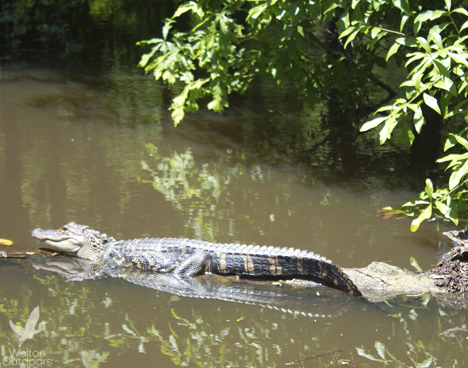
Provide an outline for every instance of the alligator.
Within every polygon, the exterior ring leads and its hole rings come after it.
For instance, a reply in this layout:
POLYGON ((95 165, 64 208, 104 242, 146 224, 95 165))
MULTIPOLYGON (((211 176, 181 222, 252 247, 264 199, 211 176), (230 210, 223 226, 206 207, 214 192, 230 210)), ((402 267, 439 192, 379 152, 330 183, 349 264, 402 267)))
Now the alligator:
MULTIPOLYGON (((196 240, 167 238, 151 238, 116 241, 115 239, 83 225, 78 225, 72 222, 57 230, 34 229, 31 235, 47 244, 47 248, 96 262, 107 267, 106 275, 116 277, 110 270, 137 269, 147 273, 170 274, 172 280, 185 280, 180 282, 186 283, 195 276, 206 273, 243 276, 282 280, 296 287, 307 287, 316 286, 316 282, 342 290, 371 302, 379 302, 392 299, 401 295, 417 297, 426 294, 432 294, 444 306, 468 309, 468 300, 465 296, 468 289, 468 248, 463 239, 468 243, 468 233, 457 231, 443 234, 465 246, 454 248, 445 254, 434 269, 424 272, 415 273, 381 262, 373 262, 365 268, 341 268, 325 258, 311 252, 296 249, 260 246, 210 243, 196 240)), ((188 289, 192 289, 198 294, 191 280, 188 289)))
POLYGON ((184 279, 206 273, 225 275, 233 275, 257 278, 297 278, 317 281, 361 298, 364 297, 353 282, 342 269, 327 259, 306 250, 261 246, 211 243, 197 240, 170 238, 144 238, 118 241, 87 226, 72 222, 56 230, 43 230, 39 228, 33 230, 31 236, 47 244, 47 248, 104 264, 108 267, 118 269, 122 267, 134 268, 157 273, 171 273, 175 278, 184 279))

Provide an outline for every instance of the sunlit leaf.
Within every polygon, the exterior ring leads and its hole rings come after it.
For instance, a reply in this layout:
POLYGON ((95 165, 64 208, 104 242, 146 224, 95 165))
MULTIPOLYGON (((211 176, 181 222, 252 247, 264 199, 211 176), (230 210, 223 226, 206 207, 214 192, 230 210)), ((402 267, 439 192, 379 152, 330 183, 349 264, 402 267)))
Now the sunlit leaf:
POLYGON ((433 185, 431 180, 430 179, 426 179, 426 182, 425 191, 430 201, 432 199, 433 191, 433 185))
POLYGON ((431 299, 431 295, 429 293, 424 295, 421 298, 421 303, 423 306, 427 306, 431 299))
POLYGON ((432 205, 429 204, 420 214, 419 216, 412 221, 410 228, 411 231, 413 232, 417 231, 417 230, 422 222, 422 221, 426 220, 430 218, 432 214, 432 205))
POLYGON ((421 108, 418 106, 413 118, 416 131, 417 131, 419 135, 421 133, 422 127, 425 123, 425 121, 421 108))
POLYGON ((455 61, 460 64, 465 64, 463 65, 468 66, 468 63, 465 57, 462 55, 456 53, 452 53, 450 52, 447 54, 455 61))
POLYGON ((406 67, 412 63, 412 62, 420 59, 426 57, 427 54, 419 52, 415 52, 417 53, 408 54, 407 56, 413 56, 405 63, 405 67, 406 67))
POLYGON ((360 27, 356 29, 348 36, 344 45, 344 48, 346 48, 349 43, 352 42, 360 31, 361 29, 361 27, 360 27))
POLYGON ((370 360, 379 362, 386 363, 386 360, 379 359, 370 354, 366 353, 364 349, 356 347, 356 348, 358 355, 362 356, 370 360))
POLYGON ((402 17, 400 24, 400 32, 402 32, 404 28, 405 25, 410 17, 414 15, 414 12, 409 13, 411 14, 404 14, 402 17))
POLYGON ((440 163, 443 162, 450 161, 454 160, 459 161, 463 160, 468 159, 468 153, 464 153, 466 154, 454 154, 448 155, 444 157, 437 160, 436 162, 440 163))
POLYGON ((448 316, 448 314, 439 308, 439 312, 440 316, 448 316))
POLYGON ((377 352, 380 357, 385 360, 385 345, 382 343, 378 341, 376 341, 374 345, 377 352))
POLYGON ((258 18, 267 7, 267 3, 265 3, 255 7, 250 10, 246 20, 247 22, 251 17, 254 19, 258 18))
POLYGON ((430 20, 432 15, 433 11, 426 11, 421 13, 415 18, 414 22, 417 23, 422 23, 428 20, 430 20))
POLYGON ((175 22, 173 20, 167 19, 164 25, 162 31, 164 41, 165 40, 166 40, 170 29, 172 28, 172 24, 175 22))
POLYGON ((434 357, 430 357, 420 363, 417 364, 415 368, 428 368, 432 366, 432 364, 436 359, 434 357))
POLYGON ((379 138, 380 144, 384 144, 387 140, 391 138, 391 135, 397 123, 394 117, 390 116, 386 119, 384 126, 379 133, 379 138))
POLYGON ((6 239, 0 239, 0 245, 4 245, 9 246, 13 244, 14 243, 10 240, 6 239))
POLYGON ((443 16, 445 16, 449 14, 445 11, 440 10, 436 10, 432 12, 430 20, 435 20, 443 16))
POLYGON ((422 272, 423 271, 414 257, 410 257, 409 260, 409 261, 412 267, 413 266, 418 272, 422 272))
POLYGON ((464 8, 456 8, 458 9, 454 9, 452 12, 452 13, 454 12, 462 14, 468 17, 468 11, 464 8))
POLYGON ((414 309, 411 309, 409 313, 409 318, 415 321, 417 319, 418 315, 414 309))
POLYGON ((449 12, 451 9, 451 0, 445 0, 446 7, 449 12))
POLYGON ((422 204, 428 204, 431 202, 420 200, 416 200, 414 201, 406 202, 406 203, 402 205, 402 207, 413 206, 418 206, 422 204))
POLYGON ((386 61, 388 61, 391 56, 398 52, 398 50, 401 45, 396 43, 394 43, 390 48, 388 52, 386 57, 386 61))
POLYGON ((426 93, 423 93, 423 98, 426 105, 430 107, 435 111, 439 113, 440 116, 441 112, 437 102, 437 99, 430 95, 426 93))
POLYGON ((442 40, 440 34, 436 32, 430 32, 430 37, 434 43, 438 46, 439 50, 442 50, 443 48, 442 40))
POLYGON ((450 190, 454 189, 460 182, 460 181, 465 174, 466 176, 466 174, 468 170, 468 160, 466 160, 462 166, 457 170, 452 173, 449 180, 449 186, 450 190))
POLYGON ((389 117, 387 116, 383 117, 379 117, 369 121, 364 124, 363 125, 360 130, 362 132, 372 129, 379 125, 389 117))
POLYGON ((465 149, 466 150, 468 151, 468 141, 460 135, 459 134, 455 134, 453 135, 457 142, 462 145, 465 149))
POLYGON ((395 40, 395 43, 399 43, 398 44, 410 47, 417 47, 418 45, 417 41, 415 39, 407 37, 400 37, 395 40))
POLYGON ((374 39, 382 30, 382 28, 378 27, 373 27, 371 33, 371 38, 374 39))
POLYGON ((428 43, 426 39, 422 37, 417 37, 417 39, 419 43, 426 51, 430 53, 431 51, 428 43))
POLYGON ((459 31, 460 33, 467 28, 468 28, 468 20, 460 27, 460 31, 459 31))

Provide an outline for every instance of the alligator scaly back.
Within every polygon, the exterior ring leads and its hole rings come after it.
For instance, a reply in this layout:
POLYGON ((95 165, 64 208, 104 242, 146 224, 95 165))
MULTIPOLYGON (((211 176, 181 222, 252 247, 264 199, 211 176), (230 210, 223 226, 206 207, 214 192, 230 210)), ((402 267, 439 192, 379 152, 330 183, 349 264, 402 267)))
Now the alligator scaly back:
POLYGON ((148 238, 117 241, 86 226, 71 223, 64 226, 59 230, 46 230, 36 229, 31 233, 34 237, 46 243, 52 249, 77 255, 79 257, 101 262, 110 267, 134 267, 153 272, 165 273, 170 272, 179 277, 190 277, 205 272, 209 272, 224 275, 236 275, 254 277, 296 278, 316 280, 357 296, 362 297, 360 292, 343 270, 325 258, 311 252, 303 251, 298 249, 247 245, 210 243, 191 239, 161 238, 148 238))

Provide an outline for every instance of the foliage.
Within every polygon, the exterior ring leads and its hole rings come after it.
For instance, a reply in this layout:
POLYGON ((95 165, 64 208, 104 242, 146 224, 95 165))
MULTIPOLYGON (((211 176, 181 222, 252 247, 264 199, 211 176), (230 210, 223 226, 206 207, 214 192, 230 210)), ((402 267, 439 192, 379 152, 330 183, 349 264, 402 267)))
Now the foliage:
POLYGON ((41 44, 46 54, 51 47, 56 47, 63 51, 65 56, 80 49, 80 45, 74 42, 69 39, 69 25, 66 15, 71 13, 82 0, 60 0, 56 1, 46 0, 37 0, 7 1, 2 0, 0 3, 0 23, 3 33, 1 34, 9 56, 16 54, 19 50, 21 44, 26 43, 26 48, 36 44, 41 44))
MULTIPOLYGON (((375 112, 383 115, 366 122, 361 128, 361 132, 383 125, 380 134, 380 144, 388 140, 396 126, 400 123, 402 130, 401 136, 410 146, 415 138, 414 132, 409 125, 411 121, 416 134, 420 134, 425 122, 422 106, 424 105, 438 113, 446 122, 456 115, 463 115, 468 123, 467 88, 468 84, 465 75, 468 65, 467 59, 468 55, 465 42, 468 37, 465 32, 468 27, 468 11, 462 7, 452 7, 451 0, 446 0, 444 9, 428 10, 411 6, 406 1, 394 2, 401 12, 401 23, 399 31, 391 31, 375 25, 371 20, 377 9, 369 9, 367 19, 352 18, 348 28, 342 32, 341 37, 347 36, 347 42, 353 39, 358 31, 362 36, 370 32, 371 43, 380 37, 383 41, 387 37, 390 45, 386 58, 396 57, 398 63, 404 62, 409 76, 401 85, 405 91, 405 96, 397 99, 393 104, 381 107, 375 112)), ((468 168, 468 152, 463 154, 452 154, 441 158, 436 162, 450 162, 447 168, 451 173, 448 185, 435 189, 430 179, 426 180, 425 190, 419 195, 419 199, 403 204, 405 214, 413 215, 411 208, 420 212, 411 225, 411 230, 416 231, 423 220, 429 219, 434 215, 447 218, 458 224, 458 212, 466 212, 465 198, 468 168)), ((457 133, 450 133, 445 144, 444 151, 456 146, 467 152, 468 142, 465 138, 468 127, 457 133)))
POLYGON ((336 19, 342 10, 338 2, 330 1, 323 3, 296 1, 254 1, 246 2, 242 0, 224 1, 223 0, 187 2, 178 8, 172 19, 168 19, 162 31, 162 37, 139 43, 153 45, 151 52, 143 56, 139 65, 148 72, 152 70, 156 79, 161 79, 169 85, 181 82, 184 88, 172 102, 172 117, 176 125, 183 119, 185 112, 198 110, 198 100, 207 95, 212 99, 207 105, 208 109, 219 112, 228 106, 227 96, 232 92, 244 93, 256 76, 270 76, 280 83, 284 81, 295 81, 302 101, 312 108, 325 99, 342 99, 342 105, 349 108, 358 102, 367 98, 369 86, 367 82, 371 80, 388 89, 384 83, 378 81, 372 70, 376 64, 385 65, 384 60, 373 52, 360 54, 360 49, 345 50, 339 43, 332 45, 333 37, 337 40, 337 32, 330 20, 336 19), (175 20, 190 12, 194 26, 189 32, 173 31, 175 20), (331 90, 339 92, 331 96, 331 90))
MULTIPOLYGON (((467 116, 467 81, 464 74, 468 66, 465 43, 468 24, 468 12, 465 8, 467 0, 452 4, 450 0, 430 2, 420 1, 411 3, 406 0, 347 0, 333 1, 239 0, 206 0, 196 2, 192 1, 180 5, 172 18, 166 21, 161 37, 140 43, 153 45, 151 52, 143 56, 139 65, 171 86, 179 82, 184 87, 172 101, 172 117, 176 125, 184 118, 185 111, 198 111, 198 100, 205 96, 211 97, 206 107, 218 113, 228 106, 228 95, 232 92, 244 92, 256 76, 269 76, 280 84, 283 80, 295 82, 301 100, 311 108, 323 100, 338 101, 343 109, 352 110, 358 108, 367 100, 371 83, 376 84, 393 95, 393 90, 374 75, 377 66, 385 68, 392 59, 407 70, 407 79, 400 85, 404 90, 403 96, 377 110, 377 116, 363 125, 360 131, 366 131, 380 126, 380 144, 388 141, 397 125, 401 127, 401 138, 410 146, 425 124, 423 105, 435 111, 446 121, 457 115, 467 116), (175 20, 188 14, 194 27, 188 32, 174 30, 175 20)), ((435 189, 429 180, 419 200, 404 204, 405 214, 414 215, 408 208, 419 211, 419 215, 412 223, 411 230, 415 231, 422 221, 433 216, 434 211, 458 224, 458 212, 467 209, 464 200, 468 169, 468 153, 445 156, 437 162, 450 162, 447 168, 452 172, 448 185, 435 189)), ((468 152, 467 127, 459 133, 450 133, 444 150, 457 146, 468 152)))

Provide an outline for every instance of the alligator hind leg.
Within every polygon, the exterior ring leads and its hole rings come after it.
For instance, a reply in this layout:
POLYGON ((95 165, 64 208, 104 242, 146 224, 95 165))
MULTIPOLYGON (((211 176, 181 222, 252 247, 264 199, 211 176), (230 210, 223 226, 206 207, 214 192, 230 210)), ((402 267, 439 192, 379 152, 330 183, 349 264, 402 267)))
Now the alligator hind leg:
POLYGON ((187 258, 173 271, 173 275, 176 277, 184 278, 196 276, 196 275, 201 273, 205 267, 208 256, 206 252, 200 251, 191 255, 187 258))

